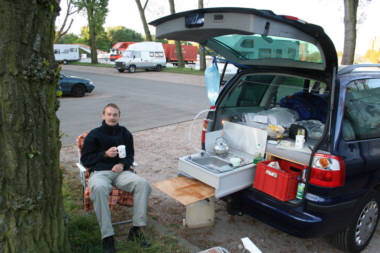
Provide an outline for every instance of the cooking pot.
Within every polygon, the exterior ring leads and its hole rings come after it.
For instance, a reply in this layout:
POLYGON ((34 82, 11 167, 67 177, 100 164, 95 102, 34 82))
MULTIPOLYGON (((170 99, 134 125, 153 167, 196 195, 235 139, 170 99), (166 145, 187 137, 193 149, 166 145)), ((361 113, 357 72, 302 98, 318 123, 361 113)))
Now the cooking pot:
POLYGON ((214 152, 218 155, 222 155, 228 153, 230 149, 227 143, 223 137, 221 136, 217 138, 216 138, 214 146, 214 152))

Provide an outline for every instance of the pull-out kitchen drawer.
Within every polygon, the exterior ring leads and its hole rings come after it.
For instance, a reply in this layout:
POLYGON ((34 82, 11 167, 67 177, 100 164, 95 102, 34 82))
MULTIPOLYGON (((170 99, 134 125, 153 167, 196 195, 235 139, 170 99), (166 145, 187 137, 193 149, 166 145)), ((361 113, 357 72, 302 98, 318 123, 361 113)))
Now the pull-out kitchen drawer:
POLYGON ((194 154, 196 155, 181 157, 179 160, 178 167, 179 171, 200 181, 214 188, 215 188, 215 197, 220 198, 243 189, 252 185, 254 179, 255 165, 251 163, 241 166, 237 167, 233 167, 226 162, 223 164, 224 161, 222 159, 219 164, 214 155, 210 157, 214 160, 209 164, 213 164, 214 166, 199 164, 199 160, 194 159, 194 157, 198 158, 200 154, 194 154))

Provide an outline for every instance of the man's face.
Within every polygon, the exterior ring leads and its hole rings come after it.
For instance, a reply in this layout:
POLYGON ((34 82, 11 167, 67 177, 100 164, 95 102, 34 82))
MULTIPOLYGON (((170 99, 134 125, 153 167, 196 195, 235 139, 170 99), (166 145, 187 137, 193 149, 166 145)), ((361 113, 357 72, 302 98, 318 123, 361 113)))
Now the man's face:
POLYGON ((120 119, 120 114, 118 110, 112 107, 109 107, 105 108, 103 115, 102 113, 102 118, 105 122, 106 124, 110 126, 114 126, 118 124, 120 119))

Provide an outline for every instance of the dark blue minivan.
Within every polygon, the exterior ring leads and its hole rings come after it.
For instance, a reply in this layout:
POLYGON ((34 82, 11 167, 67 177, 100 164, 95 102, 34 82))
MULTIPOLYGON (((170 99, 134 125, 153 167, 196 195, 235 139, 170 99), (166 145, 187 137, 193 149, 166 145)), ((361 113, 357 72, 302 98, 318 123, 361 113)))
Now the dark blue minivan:
MULTIPOLYGON (((160 38, 194 41, 238 67, 239 71, 221 88, 215 104, 210 110, 204 124, 202 140, 204 146, 208 133, 222 129, 225 121, 256 127, 267 131, 266 160, 285 161, 294 169, 296 176, 292 185, 275 193, 277 174, 265 167, 259 172, 267 163, 257 163, 254 185, 224 197, 228 204, 228 211, 233 214, 249 214, 285 232, 302 237, 311 237, 333 234, 337 246, 350 252, 360 252, 369 242, 378 224, 380 197, 380 65, 355 65, 338 68, 336 49, 322 28, 291 16, 277 15, 270 11, 239 8, 208 8, 178 13, 155 20, 151 24, 157 27, 156 36, 160 38), (302 148, 296 148, 297 136, 303 134, 302 148), (278 194, 290 193, 290 198, 281 198, 278 194), (264 186, 256 187, 258 180, 269 180, 260 182, 264 186)), ((285 184, 289 184, 290 179, 283 179, 285 184)))

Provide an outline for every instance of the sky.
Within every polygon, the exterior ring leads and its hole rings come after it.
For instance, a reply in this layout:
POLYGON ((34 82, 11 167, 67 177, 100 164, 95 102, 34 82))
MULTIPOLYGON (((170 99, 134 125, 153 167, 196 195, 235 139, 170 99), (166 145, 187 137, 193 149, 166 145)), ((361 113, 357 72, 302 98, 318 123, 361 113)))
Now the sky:
MULTIPOLYGON (((325 31, 332 40, 335 46, 338 51, 343 51, 344 31, 344 26, 343 21, 344 11, 343 0, 204 0, 204 7, 240 7, 272 10, 275 14, 295 16, 307 22, 322 26, 325 31)), ((378 27, 380 23, 380 0, 365 1, 366 7, 359 6, 358 15, 364 12, 364 18, 362 22, 357 25, 357 38, 356 53, 363 55, 369 47, 371 40, 376 36, 380 36, 380 30, 378 27)), ((109 10, 104 27, 124 26, 139 32, 144 35, 144 31, 135 0, 109 0, 108 10, 109 10)), ((167 0, 149 0, 145 14, 148 23, 153 20, 170 14, 169 8, 169 4, 167 0)), ((176 12, 197 9, 198 0, 175 0, 175 6, 176 12)), ((74 17, 74 22, 69 32, 79 35, 82 27, 87 25, 87 20, 84 14, 76 14, 74 17)), ((66 7, 66 0, 61 0, 61 16, 57 16, 56 25, 59 27, 63 20, 66 7)), ((155 28, 150 26, 151 33, 155 35, 155 28)), ((146 0, 139 0, 144 4, 146 0)))

